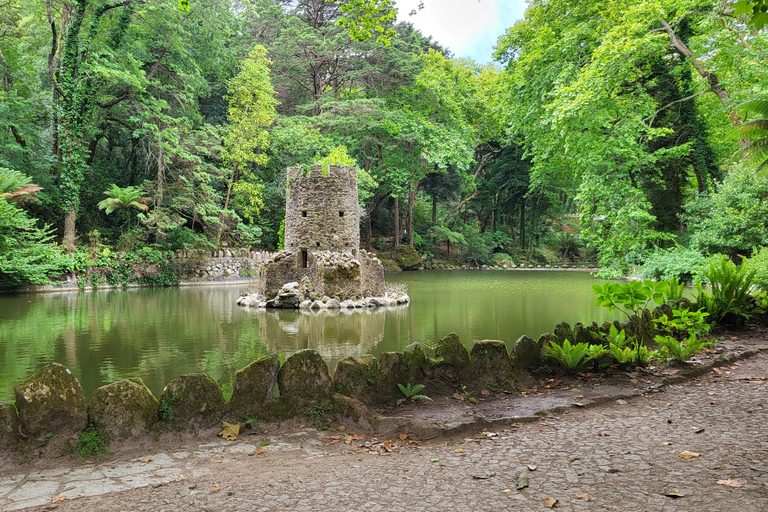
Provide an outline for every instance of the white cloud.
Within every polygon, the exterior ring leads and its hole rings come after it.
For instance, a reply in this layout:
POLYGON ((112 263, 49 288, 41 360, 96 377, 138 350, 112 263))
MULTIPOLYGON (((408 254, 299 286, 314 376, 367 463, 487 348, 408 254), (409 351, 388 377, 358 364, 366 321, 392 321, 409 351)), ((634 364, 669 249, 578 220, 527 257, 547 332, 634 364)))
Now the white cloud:
POLYGON ((426 36, 431 36, 442 45, 449 48, 456 57, 469 57, 481 63, 490 61, 497 38, 523 16, 526 2, 519 0, 424 0, 424 9, 413 16, 407 16, 410 11, 417 8, 420 0, 396 0, 400 20, 410 22, 426 36))

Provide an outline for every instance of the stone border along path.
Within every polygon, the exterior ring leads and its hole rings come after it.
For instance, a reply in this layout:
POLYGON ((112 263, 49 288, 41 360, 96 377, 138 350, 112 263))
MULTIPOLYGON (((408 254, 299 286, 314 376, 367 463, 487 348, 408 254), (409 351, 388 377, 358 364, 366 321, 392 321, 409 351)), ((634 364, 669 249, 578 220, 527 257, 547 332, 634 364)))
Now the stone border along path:
MULTIPOLYGON (((624 417, 616 407, 630 405, 637 408, 639 402, 649 402, 645 409, 659 409, 659 401, 674 400, 690 400, 702 385, 693 379, 704 375, 705 386, 711 388, 716 385, 711 383, 730 379, 722 376, 739 371, 747 376, 729 378, 738 385, 746 385, 753 390, 752 395, 728 392, 719 398, 725 403, 731 394, 743 401, 747 411, 737 403, 732 404, 733 408, 748 416, 758 407, 760 415, 749 416, 746 421, 755 420, 758 424, 743 431, 737 428, 744 423, 740 420, 727 420, 721 431, 707 427, 713 437, 713 449, 717 449, 717 443, 739 443, 739 439, 747 435, 757 435, 759 439, 746 441, 738 446, 740 453, 744 452, 755 475, 763 478, 766 484, 753 493, 755 485, 750 484, 750 493, 745 493, 739 488, 715 486, 714 490, 733 493, 733 509, 721 502, 710 502, 706 499, 700 504, 711 512, 718 510, 737 511, 768 510, 768 443, 765 438, 765 430, 760 428, 768 418, 768 412, 763 404, 768 388, 768 355, 768 347, 761 346, 755 349, 724 355, 720 358, 669 377, 649 387, 631 389, 619 386, 609 387, 601 393, 598 386, 592 386, 588 383, 579 384, 581 396, 592 396, 574 403, 573 391, 556 394, 554 401, 548 394, 523 400, 525 406, 517 411, 525 410, 528 414, 524 416, 514 416, 514 423, 510 423, 511 416, 504 414, 496 418, 487 417, 478 405, 474 413, 459 421, 430 421, 429 412, 424 417, 416 418, 420 411, 428 411, 423 407, 412 407, 406 411, 416 413, 395 417, 383 417, 379 421, 390 424, 394 431, 409 432, 421 430, 424 437, 433 437, 442 434, 453 435, 453 440, 445 444, 451 445, 461 441, 455 434, 473 432, 476 437, 463 440, 471 445, 467 448, 447 451, 439 441, 424 443, 395 439, 392 450, 387 449, 381 441, 369 437, 367 441, 355 440, 355 444, 343 443, 350 432, 322 432, 312 429, 302 429, 271 436, 263 435, 254 439, 242 434, 237 442, 228 442, 220 439, 204 444, 198 443, 191 448, 181 449, 167 453, 152 453, 128 460, 114 460, 96 465, 88 464, 75 467, 67 467, 19 472, 19 467, 0 470, 0 510, 7 512, 37 507, 41 510, 82 510, 81 500, 96 500, 92 506, 86 506, 85 510, 165 510, 163 505, 170 505, 175 508, 181 505, 193 505, 196 500, 202 505, 208 501, 222 500, 216 494, 223 488, 223 496, 231 497, 237 494, 241 499, 228 503, 221 503, 210 509, 203 507, 202 510, 429 510, 499 510, 509 508, 512 503, 517 503, 516 507, 526 503, 524 494, 515 490, 516 474, 505 474, 503 488, 494 493, 492 499, 498 500, 498 507, 485 502, 481 505, 469 494, 457 502, 453 496, 454 506, 441 506, 442 498, 455 491, 450 483, 442 483, 441 472, 434 469, 457 465, 462 461, 464 453, 472 451, 479 441, 485 447, 491 447, 480 460, 475 460, 470 477, 469 481, 477 481, 479 486, 499 475, 498 471, 504 459, 503 453, 495 453, 493 446, 506 447, 505 450, 513 449, 524 438, 487 432, 490 427, 503 433, 521 431, 531 432, 525 436, 525 443, 535 443, 530 448, 534 454, 553 449, 562 455, 566 453, 576 454, 568 463, 578 462, 580 453, 600 459, 606 459, 607 454, 603 449, 590 453, 581 447, 573 446, 565 448, 547 444, 535 444, 537 426, 551 426, 556 414, 607 415, 612 418, 613 427, 605 426, 606 431, 611 428, 622 430, 637 443, 648 442, 647 436, 638 431, 635 435, 631 429, 646 426, 645 413, 641 411, 636 418, 624 417), (350 460, 333 461, 322 457, 345 455, 355 457, 364 453, 391 455, 392 460, 399 458, 406 464, 415 463, 414 457, 419 458, 418 464, 427 468, 419 475, 413 473, 396 482, 385 482, 385 475, 376 480, 377 467, 381 465, 377 459, 371 468, 367 458, 356 458, 357 462, 364 461, 365 472, 374 474, 374 479, 366 484, 376 487, 368 490, 359 489, 360 493, 372 492, 371 499, 358 497, 356 504, 343 505, 341 501, 316 501, 313 496, 328 492, 328 485, 332 494, 349 485, 357 487, 354 481, 340 482, 335 478, 319 487, 313 484, 315 477, 325 481, 325 475, 337 470, 351 472, 348 478, 357 478, 357 471, 348 467, 350 460), (236 490, 225 491, 227 486, 233 487, 239 480, 248 478, 268 480, 268 487, 282 485, 276 489, 265 490, 267 494, 279 494, 281 498, 266 504, 256 497, 257 492, 247 486, 239 485, 236 490), (394 507, 387 506, 387 499, 380 500, 379 492, 391 497, 395 492, 417 488, 425 485, 429 490, 429 496, 412 495, 410 504, 394 507), (143 494, 135 495, 143 489, 147 493, 167 494, 172 490, 183 499, 183 504, 177 495, 173 505, 165 498, 160 502, 147 503, 147 508, 141 508, 138 504, 143 503, 143 494), (760 503, 759 507, 753 507, 738 498, 747 495, 760 503), (266 462, 258 465, 264 471, 254 472, 243 465, 250 466, 257 460, 266 462), (297 487, 304 490, 305 499, 290 498, 297 487), (754 366, 763 372, 763 377, 756 377, 749 369, 754 366), (583 407, 610 403, 611 407, 594 407, 577 413, 583 407), (326 460, 330 467, 311 469, 322 460, 326 460), (123 496, 137 501, 135 505, 123 504, 123 496), (244 502, 241 496, 250 491, 254 496, 244 502), (211 482, 221 482, 215 487, 197 489, 201 485, 214 486, 211 482), (729 371, 719 370, 724 365, 733 365, 729 371), (293 482, 291 475, 295 475, 303 485, 293 482), (666 395, 647 395, 666 390, 666 395), (167 485, 168 491, 153 491, 167 485), (505 439, 517 439, 504 443, 498 442, 505 439), (481 472, 480 465, 491 471, 481 472), (299 468, 308 464, 308 468, 303 471, 299 468), (256 508, 260 503, 268 508, 256 508), (237 504, 238 509, 227 508, 237 504), (362 442, 359 449, 355 446, 358 442, 362 442), (443 463, 435 464, 447 456, 443 463), (709 378, 708 373, 712 373, 715 378, 709 378), (626 398, 635 397, 630 403, 626 398), (744 364, 736 362, 748 359, 744 364), (251 460, 247 457, 263 457, 251 460), (270 452, 268 457, 263 456, 266 452, 270 452), (431 431, 427 423, 432 423, 431 431), (337 467, 343 463, 344 469, 337 467)), ((702 497, 700 491, 684 470, 676 467, 670 469, 666 476, 658 471, 649 471, 659 479, 658 486, 664 486, 667 481, 676 483, 677 487, 665 490, 686 494, 697 494, 702 497)), ((680 510, 703 510, 703 508, 690 508, 692 500, 682 498, 676 502, 674 498, 640 490, 648 500, 648 507, 642 510, 662 510, 666 512, 680 510)), ((586 474, 575 470, 567 470, 559 475, 563 489, 569 489, 569 494, 576 494, 578 489, 587 489, 577 485, 586 474)), ((644 468, 649 469, 654 463, 646 453, 621 450, 619 454, 624 455, 628 465, 636 460, 644 468)), ((687 422, 701 411, 695 409, 678 407, 674 410, 675 420, 687 422)), ((581 499, 556 505, 559 510, 579 510, 590 508, 581 499)), ((608 508, 604 500, 599 510, 639 510, 619 501, 608 508)), ((609 467, 614 463, 602 460, 597 468, 611 474, 626 470, 609 467)), ((686 445, 676 443, 674 437, 664 444, 675 444, 675 452, 686 450, 686 445)), ((723 471, 721 480, 726 481, 734 477, 734 471, 723 471)), ((539 496, 540 503, 530 510, 546 510, 542 505, 546 496, 539 496)), ((528 471, 528 477, 532 481, 542 473, 534 473, 536 466, 528 471)), ((611 479, 592 478, 594 485, 603 485, 611 479)), ((707 396, 696 398, 701 402, 716 394, 714 390, 707 390, 707 396)), ((717 459, 708 459, 712 470, 718 470, 717 459)), ((676 456, 671 459, 678 466, 685 467, 687 462, 681 462, 676 456)), ((743 475, 733 479, 742 484, 750 474, 743 475)), ((571 439, 570 443, 583 443, 577 431, 575 439, 571 439)), ((580 418, 573 418, 577 430, 581 423, 580 418)), ((615 434, 599 431, 600 438, 615 434)), ((352 500, 355 493, 349 494, 348 490, 342 493, 352 500)), ((200 439, 211 439, 216 431, 210 431, 210 436, 200 439)), ((565 497, 562 490, 558 500, 563 501, 565 497)), ((503 469, 518 472, 519 467, 503 469)), ((630 481, 635 481, 628 466, 630 481)), ((693 435, 705 430, 699 427, 693 435)), ((409 468, 401 469, 397 472, 408 472, 409 468)), ((654 433, 658 427, 649 426, 654 433)), ((460 401, 458 407, 467 407, 460 401)), ((669 419, 667 424, 672 425, 674 420, 669 419)), ((549 443, 557 440, 550 436, 549 443)), ((354 463, 351 468, 362 466, 354 463)), ((715 405, 716 401, 710 401, 709 405, 715 405)), ((702 402, 698 407, 705 410, 702 402)), ((68 459, 61 459, 64 464, 68 459)))

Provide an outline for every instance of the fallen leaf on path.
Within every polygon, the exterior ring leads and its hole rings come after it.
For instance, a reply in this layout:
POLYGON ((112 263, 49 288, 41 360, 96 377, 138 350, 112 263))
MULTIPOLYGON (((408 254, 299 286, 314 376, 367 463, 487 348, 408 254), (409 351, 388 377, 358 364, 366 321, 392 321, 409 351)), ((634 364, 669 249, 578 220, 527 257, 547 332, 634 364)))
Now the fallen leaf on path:
POLYGON ((721 485, 737 488, 742 488, 745 484, 732 479, 728 479, 726 480, 718 480, 717 483, 721 485))
POLYGON ((210 491, 212 493, 217 493, 221 491, 223 489, 220 487, 218 487, 210 491))
POLYGON ((505 489, 501 492, 506 493, 512 493, 512 490, 510 489, 505 489))
POLYGON ((672 376, 675 375, 681 371, 682 370, 676 369, 672 369, 674 370, 667 370, 662 372, 661 371, 662 375, 668 376, 672 376))
POLYGON ((263 449, 263 448, 261 449, 257 449, 252 452, 256 455, 260 455, 268 452, 270 450, 266 449, 263 449))
POLYGON ((628 382, 635 384, 633 383, 637 383, 639 382, 638 379, 634 378, 630 379, 628 379, 628 382))
POLYGON ((289 477, 285 477, 285 478, 279 481, 279 483, 290 483, 290 479, 289 477))
POLYGON ((547 508, 553 508, 554 506, 558 501, 555 497, 547 496, 544 503, 547 508))
POLYGON ((669 491, 664 494, 669 497, 676 498, 685 497, 685 494, 681 493, 677 491, 669 491))
POLYGON ((630 453, 626 451, 619 451, 618 454, 620 455, 624 455, 630 453))
POLYGON ((684 451, 677 454, 680 458, 687 459, 696 458, 700 457, 700 454, 693 452, 688 451, 684 451))
POLYGON ((665 443, 661 443, 665 446, 669 446, 673 444, 672 442, 663 442, 665 443))
POLYGON ((20 424, 18 424, 18 429, 17 429, 20 436, 24 438, 28 438, 28 436, 24 434, 23 430, 22 429, 22 425, 20 424))
POLYGON ((705 431, 705 428, 694 428, 694 433, 698 434, 705 431))
POLYGON ((531 471, 535 471, 537 469, 538 465, 536 464, 531 464, 526 467, 531 471))
POLYGON ((577 403, 572 404, 578 407, 583 407, 586 405, 580 402, 575 402, 577 403))
POLYGON ((440 458, 434 458, 429 461, 433 463, 440 462, 440 458))
POLYGON ((586 493, 577 494, 576 496, 577 498, 581 498, 585 501, 587 502, 591 499, 590 498, 589 494, 585 492, 586 493))
POLYGON ((610 435, 604 432, 598 432, 598 435, 602 437, 606 437, 610 435))
POLYGON ((574 462, 578 460, 581 460, 581 457, 577 456, 576 456, 569 458, 568 462, 574 462))
POLYGON ((51 499, 51 502, 54 503, 63 501, 67 499, 68 498, 64 495, 60 496, 58 496, 51 499))
POLYGON ((222 422, 222 431, 217 434, 227 441, 233 441, 237 440, 240 432, 241 426, 240 422, 233 424, 226 422, 222 422))
POLYGON ((462 454, 466 452, 462 449, 458 449, 454 451, 456 452, 454 453, 457 453, 462 454))
POLYGON ((146 458, 141 461, 144 463, 148 463, 153 461, 155 459, 150 458, 146 458))
POLYGON ((404 440, 408 439, 408 435, 403 433, 399 434, 399 439, 404 441, 404 440))
POLYGON ((470 475, 475 479, 484 480, 489 479, 497 475, 494 471, 491 473, 480 475, 470 475))
POLYGON ((529 486, 529 479, 527 471, 524 469, 516 480, 515 484, 517 489, 520 490, 529 486))

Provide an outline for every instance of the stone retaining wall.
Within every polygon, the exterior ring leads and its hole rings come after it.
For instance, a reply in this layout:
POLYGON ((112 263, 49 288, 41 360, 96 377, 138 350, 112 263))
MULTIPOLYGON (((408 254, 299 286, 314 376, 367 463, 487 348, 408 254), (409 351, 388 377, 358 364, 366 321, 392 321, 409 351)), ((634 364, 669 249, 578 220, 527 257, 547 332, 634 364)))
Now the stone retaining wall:
MULTIPOLYGON (((367 406, 393 405, 404 396, 397 385, 424 384, 423 394, 434 397, 449 396, 457 391, 479 392, 488 388, 497 392, 514 387, 514 381, 520 374, 541 368, 543 352, 549 341, 596 341, 612 324, 606 321, 602 326, 558 323, 553 333, 545 333, 536 340, 523 335, 508 348, 503 342, 495 340, 475 341, 468 352, 456 334, 449 334, 434 346, 435 357, 429 357, 420 343, 413 343, 400 352, 384 352, 378 359, 371 355, 340 360, 332 377, 324 359, 314 350, 298 350, 281 365, 277 353, 262 358, 233 374, 233 395, 226 401, 218 384, 206 374, 182 375, 167 384, 158 401, 139 379, 123 380, 97 389, 87 408, 80 383, 66 367, 55 363, 46 366, 15 388, 15 405, 0 402, 0 453, 13 453, 28 458, 69 454, 86 425, 91 424, 107 443, 145 435, 156 436, 168 432, 214 427, 225 421, 235 423, 252 417, 264 422, 274 422, 307 415, 312 411, 331 411, 364 424, 371 415, 367 406)), ((656 332, 652 318, 663 314, 670 305, 662 305, 654 311, 615 325, 633 335, 651 336, 656 332)))

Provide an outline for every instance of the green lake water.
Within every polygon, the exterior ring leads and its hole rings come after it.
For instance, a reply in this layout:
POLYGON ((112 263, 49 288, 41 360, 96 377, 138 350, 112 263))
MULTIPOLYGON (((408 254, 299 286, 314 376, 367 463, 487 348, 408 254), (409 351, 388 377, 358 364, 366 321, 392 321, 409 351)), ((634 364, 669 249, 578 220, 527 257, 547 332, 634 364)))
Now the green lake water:
POLYGON ((534 337, 552 330, 558 321, 590 323, 616 318, 615 314, 595 307, 591 285, 604 282, 587 273, 567 271, 428 271, 385 275, 388 281, 407 283, 411 305, 387 309, 309 313, 241 308, 234 303, 241 292, 250 291, 248 285, 211 286, 11 295, 0 295, 0 400, 13 401, 13 386, 45 364, 56 361, 68 367, 80 379, 87 399, 97 387, 125 378, 140 376, 157 397, 166 383, 181 374, 201 372, 209 374, 226 388, 230 386, 232 374, 258 357, 273 352, 289 354, 302 348, 314 348, 327 360, 332 370, 341 358, 401 350, 413 341, 432 342, 454 331, 468 347, 476 339, 497 339, 511 343, 524 334, 534 337))

